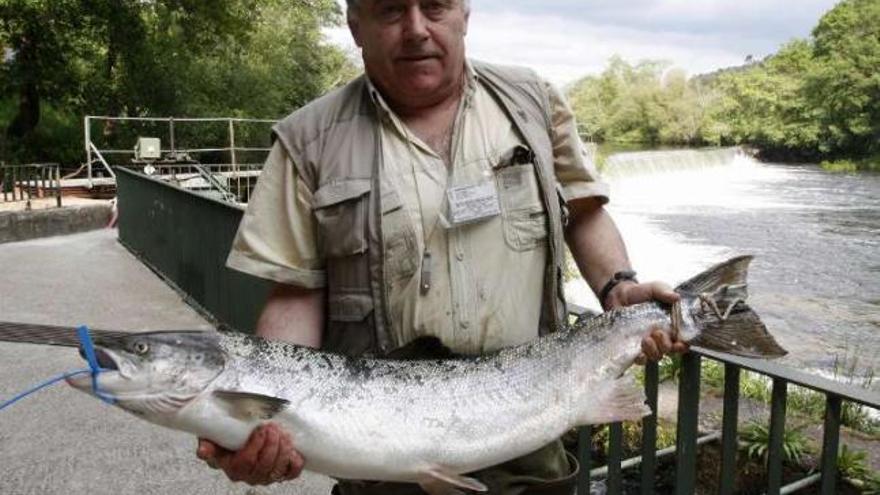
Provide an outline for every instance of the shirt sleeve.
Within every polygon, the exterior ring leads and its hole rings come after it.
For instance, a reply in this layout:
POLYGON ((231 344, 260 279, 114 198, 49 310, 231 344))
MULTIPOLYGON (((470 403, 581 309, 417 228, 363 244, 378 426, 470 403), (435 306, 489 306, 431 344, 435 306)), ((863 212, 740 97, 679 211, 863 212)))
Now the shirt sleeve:
POLYGON ((262 278, 304 288, 321 288, 327 284, 323 258, 318 251, 315 221, 312 212, 312 192, 298 176, 294 164, 280 143, 276 142, 269 155, 242 219, 227 260, 227 267, 262 278))
POLYGON ((597 198, 604 204, 608 202, 610 188, 600 177, 591 154, 583 144, 578 134, 574 114, 565 98, 555 86, 545 81, 545 85, 551 106, 553 151, 555 172, 557 180, 562 187, 568 201, 576 199, 592 197, 597 198))

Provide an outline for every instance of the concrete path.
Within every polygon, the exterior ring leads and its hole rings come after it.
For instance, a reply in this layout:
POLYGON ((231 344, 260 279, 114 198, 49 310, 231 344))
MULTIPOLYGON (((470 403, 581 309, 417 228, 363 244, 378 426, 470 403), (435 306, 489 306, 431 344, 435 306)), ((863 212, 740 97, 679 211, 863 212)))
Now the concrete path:
MULTIPOLYGON (((330 481, 324 477, 308 474, 299 480, 269 488, 255 488, 229 482, 220 472, 209 469, 194 456, 195 437, 152 425, 76 391, 61 383, 0 412, 0 495, 47 494, 184 494, 329 494, 330 481)), ((103 230, 88 233, 0 245, 0 320, 61 325, 87 324, 96 328, 125 330, 208 329, 212 327, 116 241, 116 231, 103 230)), ((0 342, 0 401, 7 398, 47 378, 85 365, 73 349, 0 342)))

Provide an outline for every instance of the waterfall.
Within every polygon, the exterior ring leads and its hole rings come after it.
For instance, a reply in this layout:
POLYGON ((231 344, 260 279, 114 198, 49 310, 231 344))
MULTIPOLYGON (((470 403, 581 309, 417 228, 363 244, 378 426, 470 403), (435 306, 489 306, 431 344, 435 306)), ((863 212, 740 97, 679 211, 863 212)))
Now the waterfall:
POLYGON ((752 160, 741 148, 737 147, 721 148, 689 149, 634 152, 626 152, 613 154, 606 159, 602 172, 606 178, 611 179, 658 174, 672 172, 697 170, 731 165, 741 161, 748 161, 752 160))

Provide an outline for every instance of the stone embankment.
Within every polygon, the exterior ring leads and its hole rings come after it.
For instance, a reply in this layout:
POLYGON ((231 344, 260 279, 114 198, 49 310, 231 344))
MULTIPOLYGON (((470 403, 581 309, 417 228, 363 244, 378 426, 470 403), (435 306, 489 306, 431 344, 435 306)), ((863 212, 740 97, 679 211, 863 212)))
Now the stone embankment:
POLYGON ((48 207, 42 204, 34 204, 31 209, 27 210, 20 204, 5 204, 0 206, 0 243, 15 242, 38 238, 72 234, 94 230, 106 227, 110 221, 112 214, 112 204, 108 201, 82 200, 70 200, 76 198, 64 198, 64 207, 48 207))

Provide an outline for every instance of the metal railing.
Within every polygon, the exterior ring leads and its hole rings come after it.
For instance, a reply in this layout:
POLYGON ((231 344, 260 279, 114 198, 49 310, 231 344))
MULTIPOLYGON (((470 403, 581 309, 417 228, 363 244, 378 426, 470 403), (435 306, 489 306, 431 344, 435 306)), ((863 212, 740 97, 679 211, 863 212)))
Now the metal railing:
POLYGON ((130 167, 137 166, 130 161, 135 155, 134 148, 124 149, 103 148, 93 141, 92 124, 96 122, 127 123, 125 122, 139 123, 165 124, 163 135, 161 153, 176 155, 195 155, 207 153, 224 154, 233 172, 238 172, 240 168, 250 167, 252 160, 241 160, 241 154, 248 153, 267 154, 271 149, 266 146, 243 146, 237 136, 237 127, 246 124, 258 124, 266 126, 266 138, 270 135, 269 128, 277 120, 234 118, 174 118, 85 116, 84 121, 84 129, 87 176, 90 187, 94 177, 93 165, 98 164, 114 177, 113 167, 121 166, 130 167), (202 147, 179 147, 176 125, 182 123, 207 124, 225 124, 226 143, 222 146, 202 147), (121 163, 109 158, 113 156, 129 157, 125 162, 121 163))
MULTIPOLYGON (((149 165, 145 172, 143 165, 138 167, 140 172, 182 188, 196 192, 206 192, 214 197, 231 203, 246 204, 249 200, 263 167, 263 163, 239 163, 234 166, 230 164, 205 164, 187 163, 165 164, 156 163, 149 165)), ((135 167, 123 167, 129 169, 135 169, 135 167)))
MULTIPOLYGON (((607 494, 623 494, 623 470, 641 464, 640 494, 655 493, 657 459, 675 454, 674 494, 691 495, 697 490, 697 453, 700 445, 714 441, 721 441, 721 466, 716 493, 727 495, 734 494, 739 450, 738 421, 741 370, 748 370, 772 380, 767 463, 767 495, 778 495, 790 493, 820 482, 822 495, 837 493, 838 476, 837 464, 843 401, 848 401, 880 411, 880 393, 809 374, 768 361, 744 358, 695 347, 683 356, 678 389, 678 404, 675 446, 657 451, 657 412, 659 385, 659 368, 657 362, 645 365, 645 391, 652 414, 642 420, 641 456, 623 460, 623 426, 620 422, 609 426, 607 465, 593 470, 591 455, 592 433, 595 426, 580 427, 578 431, 578 456, 581 466, 578 481, 577 495, 590 494, 590 479, 606 479, 607 494), (824 431, 819 472, 783 486, 783 446, 789 383, 823 394, 825 398, 824 431), (724 389, 721 431, 700 437, 698 429, 702 360, 709 359, 724 365, 724 389)), ((571 307, 574 317, 582 313, 583 308, 571 307)))
POLYGON ((3 202, 25 202, 25 209, 31 209, 33 199, 54 197, 57 208, 62 206, 60 182, 60 168, 59 164, 32 164, 0 165, 0 196, 3 202))

